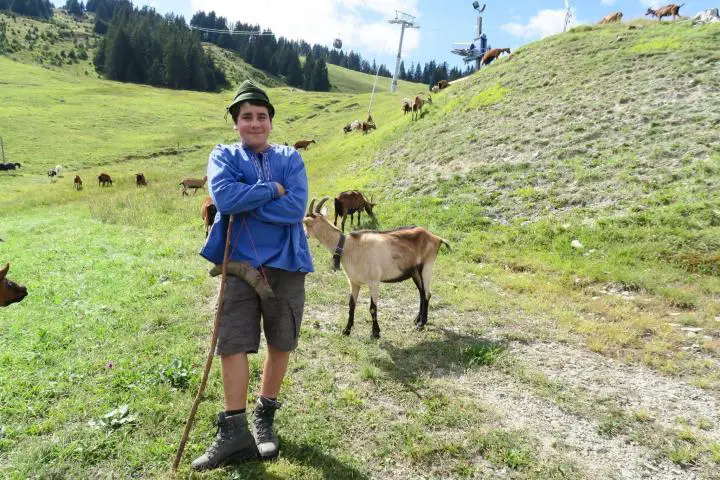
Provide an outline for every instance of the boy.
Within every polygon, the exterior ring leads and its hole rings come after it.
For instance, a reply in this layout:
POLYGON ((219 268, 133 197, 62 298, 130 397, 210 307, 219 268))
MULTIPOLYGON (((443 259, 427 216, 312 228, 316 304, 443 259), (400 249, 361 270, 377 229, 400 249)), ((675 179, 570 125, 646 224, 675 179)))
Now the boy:
POLYGON ((218 435, 204 454, 192 462, 193 468, 200 470, 215 468, 227 463, 245 460, 259 455, 261 459, 272 459, 278 456, 279 443, 273 429, 274 413, 280 406, 276 399, 287 368, 290 352, 296 348, 303 314, 305 291, 304 287, 305 275, 313 270, 311 257, 302 224, 308 197, 308 184, 304 163, 298 152, 290 147, 267 144, 275 111, 266 93, 248 79, 239 88, 231 104, 227 108, 242 142, 237 144, 216 146, 210 155, 208 166, 209 192, 221 216, 214 224, 200 255, 216 264, 222 264, 229 215, 236 215, 231 236, 230 260, 247 263, 259 270, 274 293, 274 298, 264 299, 241 277, 228 276, 216 352, 221 358, 225 411, 218 414, 218 435), (261 389, 254 412, 252 435, 246 417, 247 390, 249 380, 248 353, 258 353, 261 316, 267 345, 267 355, 264 363, 261 389))

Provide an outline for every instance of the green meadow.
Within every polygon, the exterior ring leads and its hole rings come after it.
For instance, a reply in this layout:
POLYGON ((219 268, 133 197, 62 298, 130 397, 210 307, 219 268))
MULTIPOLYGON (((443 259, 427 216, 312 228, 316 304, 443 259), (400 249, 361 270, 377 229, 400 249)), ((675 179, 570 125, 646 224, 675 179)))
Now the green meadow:
MULTIPOLYGON (((344 134, 341 127, 368 114, 374 77, 330 66, 332 93, 302 92, 264 76, 277 112, 271 142, 317 141, 303 152, 313 197, 332 196, 346 189, 361 189, 377 201, 375 221, 363 216, 363 229, 419 224, 449 240, 453 248, 440 254, 435 269, 429 324, 421 333, 413 329, 418 294, 411 283, 383 285, 378 311, 382 339, 371 341, 368 292, 362 289, 352 336, 343 338, 348 288, 343 274, 331 271, 331 254, 312 242, 316 272, 308 276, 308 295, 299 348, 292 358, 276 423, 282 446, 278 462, 252 462, 202 474, 191 473, 188 462, 203 451, 214 434, 212 420, 223 403, 219 368, 215 365, 178 475, 169 472, 206 358, 219 284, 197 253, 205 238, 199 209, 205 193, 181 197, 179 183, 184 177, 202 177, 212 145, 238 138, 223 115, 233 89, 216 94, 160 89, 99 79, 90 65, 41 63, 29 50, 28 29, 84 31, 83 23, 65 26, 19 18, 13 53, 0 57, 0 129, 7 162, 21 162, 20 170, 0 173, 0 262, 10 261, 10 278, 29 287, 25 301, 0 310, 0 476, 7 478, 242 478, 293 479, 448 478, 617 478, 717 478, 720 473, 720 113, 720 27, 646 22, 576 29, 529 45, 435 95, 416 122, 401 112, 401 99, 429 93, 426 85, 401 82, 399 92, 390 94, 389 79, 379 79, 371 108, 377 131, 344 134), (115 186, 102 189, 95 180, 101 171, 112 175, 115 186), (143 171, 150 186, 136 188, 134 173, 143 171), (61 177, 51 183, 45 172, 62 164, 61 177), (72 190, 74 175, 83 177, 84 190, 72 190)), ((264 78, 228 52, 217 51, 235 84, 244 75, 264 78)), ((263 351, 251 359, 251 393, 259 388, 263 351)))

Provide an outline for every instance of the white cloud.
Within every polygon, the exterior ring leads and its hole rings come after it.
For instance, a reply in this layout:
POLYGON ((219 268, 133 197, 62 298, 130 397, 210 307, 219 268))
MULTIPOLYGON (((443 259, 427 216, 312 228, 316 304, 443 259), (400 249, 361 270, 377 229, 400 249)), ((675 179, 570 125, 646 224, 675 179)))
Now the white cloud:
MULTIPOLYGON (((560 9, 554 10, 546 9, 540 11, 530 19, 527 24, 515 23, 508 23, 501 26, 502 29, 507 31, 516 37, 531 38, 538 37, 542 38, 562 32, 565 21, 565 9, 560 9)), ((569 25, 569 28, 583 22, 572 20, 569 25)))
MULTIPOLYGON (((228 0, 191 0, 192 11, 203 10, 207 12, 214 10, 217 14, 230 20, 259 25, 271 29, 277 35, 292 39, 302 39, 311 44, 331 45, 335 37, 342 38, 344 51, 354 50, 362 53, 363 57, 371 59, 373 54, 392 54, 397 52, 400 26, 389 24, 387 20, 395 16, 395 9, 415 15, 419 15, 418 0, 270 0, 259 2, 228 0)), ((419 46, 420 32, 416 29, 406 29, 403 44, 403 56, 408 55, 419 46)))
POLYGON ((640 4, 644 6, 645 7, 650 7, 654 9, 656 9, 660 7, 669 3, 665 0, 640 0, 640 4))

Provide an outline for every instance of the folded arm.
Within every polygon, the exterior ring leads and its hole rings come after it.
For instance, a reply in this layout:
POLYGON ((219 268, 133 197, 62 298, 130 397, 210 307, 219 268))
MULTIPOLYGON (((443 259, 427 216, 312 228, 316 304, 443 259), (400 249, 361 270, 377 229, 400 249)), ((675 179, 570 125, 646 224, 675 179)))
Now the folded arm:
POLYGON ((290 160, 287 173, 281 182, 286 191, 285 195, 268 202, 259 207, 255 208, 250 214, 263 222, 285 225, 292 225, 301 222, 304 217, 308 196, 308 181, 305 166, 299 153, 294 152, 290 160))
POLYGON ((211 152, 208 163, 208 176, 210 196, 221 214, 234 214, 252 211, 278 197, 279 193, 274 182, 259 182, 252 184, 243 183, 244 177, 241 171, 230 163, 227 158, 228 152, 221 147, 217 147, 211 152))

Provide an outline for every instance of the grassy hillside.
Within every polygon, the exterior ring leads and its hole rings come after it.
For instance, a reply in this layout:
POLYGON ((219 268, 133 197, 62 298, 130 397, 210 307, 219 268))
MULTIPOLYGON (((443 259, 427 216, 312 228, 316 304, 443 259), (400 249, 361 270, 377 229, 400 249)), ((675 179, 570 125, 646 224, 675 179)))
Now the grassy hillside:
MULTIPOLYGON (((615 478, 712 479, 720 475, 720 244, 720 204, 716 193, 720 181, 718 25, 693 30, 687 22, 670 25, 585 27, 532 44, 437 95, 416 123, 400 111, 400 99, 427 93, 424 86, 404 84, 395 96, 379 85, 371 111, 379 128, 368 135, 342 133, 341 126, 368 113, 370 77, 345 71, 347 79, 336 83, 365 93, 307 93, 278 86, 269 92, 278 111, 271 140, 279 143, 312 138, 318 141, 303 153, 313 196, 359 187, 377 199, 377 220, 363 226, 385 228, 419 223, 451 241, 454 250, 441 253, 436 265, 429 325, 423 333, 412 330, 418 293, 410 283, 383 285, 378 312, 383 339, 371 342, 367 294, 363 289, 352 336, 340 336, 346 314, 347 280, 330 269, 330 253, 313 244, 316 272, 308 277, 308 299, 301 340, 285 383, 277 422, 283 447, 278 463, 251 463, 206 474, 201 478, 615 478)), ((187 175, 202 175, 211 145, 234 138, 221 116, 229 95, 172 91, 112 82, 0 58, 0 120, 8 161, 23 163, 19 172, 0 172, 1 259, 11 261, 10 277, 29 286, 29 298, 0 312, 0 473, 10 478, 170 478, 169 466, 200 378, 218 285, 196 253, 204 238, 198 211, 202 196, 181 197, 177 183, 187 175), (115 187, 102 189, 93 180, 101 170, 114 175, 115 187), (58 163, 66 166, 63 177, 50 184, 44 171, 58 163), (151 182, 147 190, 134 187, 132 174, 142 170, 151 182), (71 190, 75 173, 87 181, 83 192, 71 190)), ((212 418, 221 404, 220 373, 214 368, 180 476, 189 476, 188 458, 199 454, 213 435, 212 418)), ((251 359, 251 393, 258 390, 263 353, 251 359)))

